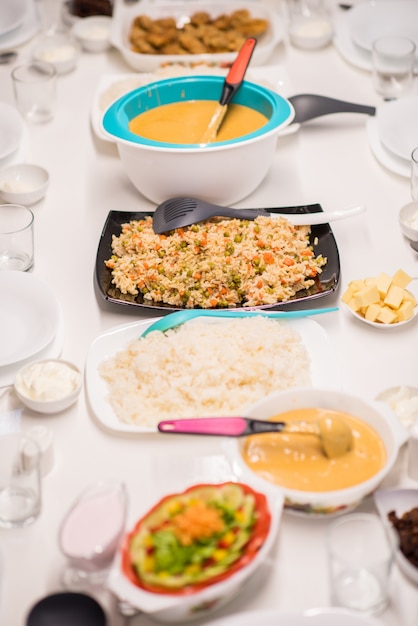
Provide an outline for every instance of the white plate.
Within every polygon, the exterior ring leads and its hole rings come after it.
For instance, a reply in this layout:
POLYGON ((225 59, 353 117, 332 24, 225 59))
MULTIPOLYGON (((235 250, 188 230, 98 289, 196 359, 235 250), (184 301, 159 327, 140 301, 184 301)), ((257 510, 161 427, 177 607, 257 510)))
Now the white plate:
POLYGON ((398 157, 402 158, 409 162, 413 150, 418 144, 418 96, 410 96, 401 98, 384 104, 377 109, 377 121, 380 140, 386 148, 398 157))
MULTIPOLYGON (((335 16, 334 21, 334 28, 335 32, 333 42, 337 50, 346 61, 355 67, 372 72, 372 59, 371 52, 355 44, 351 37, 349 15, 351 11, 345 11, 340 14, 335 16)), ((418 58, 415 64, 414 73, 418 74, 418 58)))
POLYGON ((2 0, 2 4, 0 14, 0 36, 10 32, 20 26, 25 19, 28 6, 28 0, 2 0))
POLYGON ((206 623, 206 626, 254 626, 254 624, 262 624, 262 626, 370 626, 383 626, 383 623, 375 618, 366 617, 354 612, 341 608, 315 608, 302 612, 284 612, 276 610, 268 611, 252 611, 240 613, 222 618, 206 623))
POLYGON ((370 149, 378 162, 390 171, 403 177, 410 179, 410 162, 397 156, 388 150, 382 143, 380 139, 377 120, 375 117, 370 117, 367 121, 367 135, 370 149))
MULTIPOLYGON (((102 118, 107 108, 120 97, 132 90, 152 82, 175 76, 194 75, 215 75, 226 76, 227 70, 220 67, 205 67, 188 68, 180 65, 176 65, 158 69, 153 72, 143 73, 111 74, 102 74, 96 89, 92 104, 90 116, 93 130, 97 137, 106 141, 111 141, 110 137, 102 132, 102 118)), ((277 92, 284 97, 291 94, 291 87, 287 72, 282 66, 266 66, 264 67, 249 68, 246 74, 246 80, 263 85, 277 92)))
POLYGON ((1 348, 0 367, 12 365, 36 354, 51 342, 57 331, 59 316, 59 305, 54 293, 47 283, 33 274, 17 271, 0 271, 0 292, 2 296, 2 303, 0 309, 0 342, 1 348))
POLYGON ((4 102, 0 102, 0 160, 7 157, 17 150, 23 139, 24 125, 21 117, 15 107, 4 102))
MULTIPOLYGON (((98 337, 91 345, 87 354, 85 373, 86 377, 86 387, 91 407, 96 417, 104 426, 113 431, 120 432, 143 433, 155 432, 155 429, 124 423, 120 421, 107 400, 108 388, 106 381, 99 374, 98 367, 106 359, 112 357, 119 351, 124 350, 130 341, 140 336, 158 317, 142 321, 119 326, 98 337)), ((322 387, 332 389, 339 389, 341 384, 337 362, 329 339, 325 331, 316 321, 306 318, 286 321, 301 337, 310 359, 312 384, 315 387, 322 387)))
MULTIPOLYGON (((406 512, 418 506, 418 489, 383 489, 375 491, 374 498, 376 506, 384 524, 390 528, 393 528, 387 516, 389 512, 394 510, 399 518, 406 512)), ((399 549, 396 554, 396 560, 399 567, 410 580, 418 585, 418 568, 414 567, 403 554, 399 549)))
POLYGON ((0 367, 0 388, 5 386, 12 385, 19 369, 35 359, 40 360, 52 358, 58 358, 61 354, 64 341, 64 320, 62 311, 59 305, 59 315, 58 324, 55 336, 50 343, 37 353, 19 362, 6 366, 0 367))
POLYGON ((418 3, 414 0, 398 0, 392 1, 386 0, 377 2, 363 3, 355 6, 348 13, 349 26, 352 39, 356 45, 370 52, 372 48, 373 41, 380 37, 387 36, 400 36, 408 38, 412 40, 416 43, 418 54, 418 3))
POLYGON ((131 52, 128 37, 133 18, 144 13, 152 19, 164 17, 173 17, 179 22, 184 22, 195 11, 207 11, 210 15, 215 16, 227 13, 229 14, 238 9, 248 9, 252 16, 269 20, 269 26, 265 34, 260 37, 251 59, 252 65, 262 65, 268 60, 277 44, 283 40, 284 30, 277 13, 265 6, 259 2, 242 2, 234 0, 229 0, 227 7, 224 2, 211 2, 199 1, 198 6, 192 2, 178 2, 174 1, 167 3, 161 2, 155 3, 144 1, 140 5, 128 3, 119 0, 114 7, 110 38, 111 43, 119 50, 127 63, 135 70, 145 72, 152 71, 159 67, 173 63, 191 64, 202 63, 231 64, 236 57, 236 52, 204 54, 165 55, 143 54, 131 52))
MULTIPOLYGON (((35 0, 31 0, 28 4, 26 14, 22 24, 16 29, 6 34, 0 36, 0 51, 6 50, 23 44, 30 40, 36 34, 40 28, 40 18, 37 9, 37 3, 35 0)), ((1 3, 5 0, 0 0, 1 3)))

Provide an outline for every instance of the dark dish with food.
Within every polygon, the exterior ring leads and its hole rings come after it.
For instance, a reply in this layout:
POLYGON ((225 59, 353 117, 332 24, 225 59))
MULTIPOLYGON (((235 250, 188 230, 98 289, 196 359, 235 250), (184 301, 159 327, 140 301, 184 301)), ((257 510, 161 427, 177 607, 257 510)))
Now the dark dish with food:
POLYGON ((68 0, 67 5, 70 15, 82 18, 99 15, 112 16, 113 10, 113 0, 68 0))
POLYGON ((400 549, 403 554, 410 563, 416 567, 418 567, 418 506, 408 511, 404 512, 399 518, 395 510, 388 513, 388 519, 396 530, 399 537, 400 549))
POLYGON ((265 541, 270 530, 271 516, 266 497, 243 484, 230 482, 221 484, 204 484, 191 487, 183 492, 165 497, 139 521, 127 536, 122 549, 122 570, 129 580, 138 587, 156 593, 185 595, 194 593, 209 585, 224 580, 251 562, 265 541))
POLYGON ((177 21, 174 17, 169 16, 153 19, 147 15, 140 14, 134 18, 129 33, 129 40, 132 51, 143 54, 162 54, 166 55, 179 54, 202 54, 211 53, 234 52, 239 50, 247 37, 260 37, 267 29, 269 24, 268 20, 253 17, 247 9, 240 9, 228 14, 224 14, 213 17, 206 11, 195 12, 186 20, 177 21))
POLYGON ((153 233, 152 216, 122 224, 122 234, 112 237, 112 256, 105 261, 105 265, 112 271, 112 283, 124 294, 136 295, 140 292, 146 301, 190 308, 221 308, 265 305, 288 301, 299 292, 313 286, 327 260, 321 255, 315 256, 309 237, 310 227, 295 227, 283 217, 271 218, 261 216, 252 221, 233 219, 214 219, 159 235, 153 233))

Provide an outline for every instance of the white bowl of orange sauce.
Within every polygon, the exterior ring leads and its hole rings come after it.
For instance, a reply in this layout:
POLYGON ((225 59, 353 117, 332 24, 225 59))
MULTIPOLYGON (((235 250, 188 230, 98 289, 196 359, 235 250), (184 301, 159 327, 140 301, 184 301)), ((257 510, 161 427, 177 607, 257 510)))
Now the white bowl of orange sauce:
POLYGON ((363 499, 374 491, 391 470, 397 458, 400 447, 408 440, 409 433, 389 407, 381 402, 368 402, 361 398, 347 392, 309 388, 305 388, 273 393, 248 408, 247 417, 287 422, 312 422, 325 414, 338 416, 346 421, 352 431, 352 444, 349 451, 337 458, 327 459, 317 435, 294 433, 271 433, 223 441, 224 448, 239 480, 245 480, 258 487, 276 487, 285 494, 285 509, 294 513, 315 517, 342 514, 357 507, 363 499))

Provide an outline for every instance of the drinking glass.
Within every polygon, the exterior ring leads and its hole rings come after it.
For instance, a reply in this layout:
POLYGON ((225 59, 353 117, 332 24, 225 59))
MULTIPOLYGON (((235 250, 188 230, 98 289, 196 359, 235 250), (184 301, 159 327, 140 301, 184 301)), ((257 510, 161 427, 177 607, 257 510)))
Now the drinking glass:
POLYGON ((38 444, 25 434, 18 432, 0 435, 0 528, 16 528, 26 526, 34 522, 41 510, 40 450, 38 444))
POLYGON ((56 70, 51 64, 38 61, 30 61, 17 66, 12 72, 12 80, 16 103, 18 109, 22 115, 29 121, 35 123, 43 123, 52 119, 55 113, 56 95, 56 70))
POLYGON ((366 615, 380 612, 387 606, 389 597, 389 584, 391 568, 393 563, 396 546, 395 534, 390 532, 383 525, 379 517, 371 514, 353 513, 339 518, 331 524, 327 537, 327 546, 331 591, 331 600, 334 605, 361 612, 366 615))
POLYGON ((34 251, 33 228, 34 216, 31 210, 24 206, 15 204, 4 204, 0 206, 0 270, 14 270, 27 271, 32 268, 34 260, 34 251))
POLYGON ((69 589, 81 589, 88 585, 100 586, 106 578, 123 534, 125 527, 127 507, 127 495, 125 485, 120 482, 103 480, 88 486, 76 499, 65 516, 61 525, 59 533, 59 545, 68 562, 68 566, 64 572, 63 579, 64 586, 69 589))
POLYGON ((416 47, 414 41, 398 36, 386 36, 378 39, 373 42, 372 49, 372 61, 373 79, 375 88, 378 93, 385 98, 396 98, 406 91, 412 86, 416 47))

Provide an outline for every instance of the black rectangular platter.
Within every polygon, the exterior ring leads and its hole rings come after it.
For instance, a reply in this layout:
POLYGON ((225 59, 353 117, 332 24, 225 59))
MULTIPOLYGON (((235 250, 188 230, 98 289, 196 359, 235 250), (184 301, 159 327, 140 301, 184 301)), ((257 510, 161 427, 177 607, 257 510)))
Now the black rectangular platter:
MULTIPOLYGON (((141 294, 135 296, 128 294, 122 294, 112 283, 111 270, 105 266, 105 261, 112 256, 111 244, 113 235, 119 236, 121 232, 121 225, 134 220, 139 220, 151 214, 144 212, 129 212, 111 210, 108 215, 101 234, 96 257, 95 276, 100 295, 107 301, 115 304, 164 312, 169 312, 183 308, 159 303, 154 304, 144 301, 141 294)), ((340 278, 340 265, 339 254, 335 238, 329 224, 311 226, 310 240, 316 256, 321 254, 327 258, 327 263, 324 267, 315 284, 310 289, 298 293, 293 299, 273 304, 251 307, 251 310, 258 309, 281 309, 297 303, 304 305, 315 299, 324 297, 333 293, 337 288, 340 278)), ((289 207, 266 208, 269 212, 280 214, 313 213, 322 211, 321 204, 312 204, 289 207)), ((250 307, 240 307, 244 309, 250 307)))

